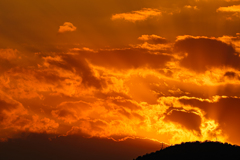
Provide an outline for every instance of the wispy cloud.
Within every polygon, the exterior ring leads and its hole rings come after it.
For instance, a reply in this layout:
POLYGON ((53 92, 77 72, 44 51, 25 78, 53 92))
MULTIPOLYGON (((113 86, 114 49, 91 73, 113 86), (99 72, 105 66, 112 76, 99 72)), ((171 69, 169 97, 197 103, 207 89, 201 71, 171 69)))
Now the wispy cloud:
POLYGON ((137 39, 144 41, 150 41, 154 43, 167 43, 167 40, 163 37, 157 35, 151 34, 153 35, 143 35, 137 39))
POLYGON ((111 19, 114 20, 118 19, 122 19, 133 22, 137 21, 141 21, 145 20, 150 17, 154 16, 158 16, 162 14, 160 10, 156 9, 148 8, 143 8, 142 10, 134 11, 126 13, 114 14, 111 19))
POLYGON ((71 32, 76 30, 77 29, 73 24, 69 22, 65 22, 61 27, 60 25, 58 32, 60 33, 67 32, 71 32))

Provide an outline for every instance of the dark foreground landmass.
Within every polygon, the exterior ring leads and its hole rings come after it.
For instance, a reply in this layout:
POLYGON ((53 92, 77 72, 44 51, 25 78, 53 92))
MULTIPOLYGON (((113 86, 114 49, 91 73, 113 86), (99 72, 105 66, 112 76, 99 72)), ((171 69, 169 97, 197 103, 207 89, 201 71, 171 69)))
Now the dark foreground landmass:
POLYGON ((110 139, 98 138, 88 138, 83 135, 75 135, 61 136, 45 134, 24 133, 17 138, 12 138, 4 142, 0 142, 0 160, 131 160, 139 155, 141 155, 155 151, 161 148, 162 144, 150 140, 138 139, 127 139, 124 141, 116 142, 110 139))
POLYGON ((225 143, 224 144, 219 142, 211 142, 208 141, 204 142, 190 142, 184 143, 177 145, 168 147, 162 150, 157 151, 146 155, 137 157, 135 160, 236 160, 240 159, 240 147, 238 146, 225 143))

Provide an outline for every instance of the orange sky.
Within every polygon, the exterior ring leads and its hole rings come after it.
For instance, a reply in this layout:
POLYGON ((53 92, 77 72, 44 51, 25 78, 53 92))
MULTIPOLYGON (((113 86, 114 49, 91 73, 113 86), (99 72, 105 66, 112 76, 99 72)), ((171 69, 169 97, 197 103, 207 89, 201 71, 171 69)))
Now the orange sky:
POLYGON ((228 142, 240 145, 240 138, 238 134, 240 130, 240 33, 240 0, 168 0, 164 1, 148 0, 140 0, 136 1, 128 0, 70 0, 66 1, 52 0, 33 1, 29 0, 0 0, 0 140, 6 140, 24 132, 63 135, 86 135, 105 139, 122 140, 129 138, 149 139, 172 144, 190 141, 218 140, 224 142, 228 142))

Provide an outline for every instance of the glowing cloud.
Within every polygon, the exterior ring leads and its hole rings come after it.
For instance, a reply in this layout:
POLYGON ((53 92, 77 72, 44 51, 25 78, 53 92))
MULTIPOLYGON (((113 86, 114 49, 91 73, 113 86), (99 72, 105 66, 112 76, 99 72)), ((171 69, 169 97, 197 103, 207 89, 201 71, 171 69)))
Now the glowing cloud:
POLYGON ((191 9, 198 10, 197 6, 185 5, 184 8, 191 9))
MULTIPOLYGON (((107 140, 125 140, 129 137, 155 140, 160 142, 173 144, 185 141, 200 141, 217 139, 224 142, 230 142, 240 145, 239 127, 240 101, 240 32, 239 28, 240 4, 231 0, 225 0, 215 1, 211 0, 171 1, 139 1, 135 2, 122 0, 110 1, 107 5, 98 0, 78 1, 74 0, 64 1, 38 1, 26 0, 26 4, 18 0, 0 1, 0 9, 4 14, 0 14, 0 140, 17 137, 24 132, 42 133, 56 137, 62 136, 66 138, 73 136, 93 137, 94 142, 106 150, 104 144, 100 144, 100 138, 107 140)), ((103 152, 98 148, 97 152, 89 150, 90 154, 103 152)), ((85 144, 95 146, 90 141, 86 140, 85 144)), ((107 151, 117 157, 116 152, 107 151)), ((80 148, 73 151, 81 151, 80 148)), ((88 148, 83 145, 83 149, 88 148)), ((132 145, 127 146, 132 149, 132 145)))
POLYGON ((132 45, 132 47, 137 48, 146 49, 150 51, 169 51, 171 49, 172 45, 173 44, 151 44, 147 42, 145 42, 145 43, 137 45, 132 45))
POLYGON ((240 5, 232 5, 234 6, 222 7, 218 8, 217 11, 218 13, 218 11, 223 12, 240 12, 240 5))
POLYGON ((150 41, 154 43, 165 43, 168 41, 166 39, 160 36, 152 34, 153 35, 143 35, 137 39, 144 41, 150 41))
POLYGON ((70 32, 75 31, 77 29, 73 24, 69 22, 66 22, 62 25, 64 26, 60 26, 58 31, 59 33, 70 32))
POLYGON ((130 13, 124 13, 116 14, 112 15, 112 18, 110 19, 114 20, 118 19, 122 19, 133 22, 137 21, 141 21, 145 20, 150 17, 154 16, 158 16, 161 15, 161 11, 160 11, 157 9, 148 8, 144 8, 144 9, 137 11, 133 11, 130 13))

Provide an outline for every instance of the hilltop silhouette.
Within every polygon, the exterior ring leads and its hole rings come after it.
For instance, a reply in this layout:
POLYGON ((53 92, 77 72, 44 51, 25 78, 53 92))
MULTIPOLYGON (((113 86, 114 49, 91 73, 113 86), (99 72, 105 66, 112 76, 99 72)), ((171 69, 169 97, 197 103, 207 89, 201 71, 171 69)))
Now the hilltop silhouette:
POLYGON ((206 142, 200 142, 196 141, 198 142, 188 142, 173 146, 168 147, 164 149, 141 156, 140 156, 133 160, 183 160, 209 160, 216 160, 214 159, 221 160, 233 160, 240 159, 240 147, 238 146, 225 143, 205 141, 206 142))
POLYGON ((161 147, 159 143, 150 140, 140 139, 127 139, 123 141, 116 142, 111 139, 107 139, 94 137, 91 138, 84 135, 73 135, 63 136, 53 135, 41 133, 22 133, 19 137, 8 139, 8 141, 4 141, 0 142, 0 160, 131 160, 139 155, 152 152, 157 150, 161 147))

